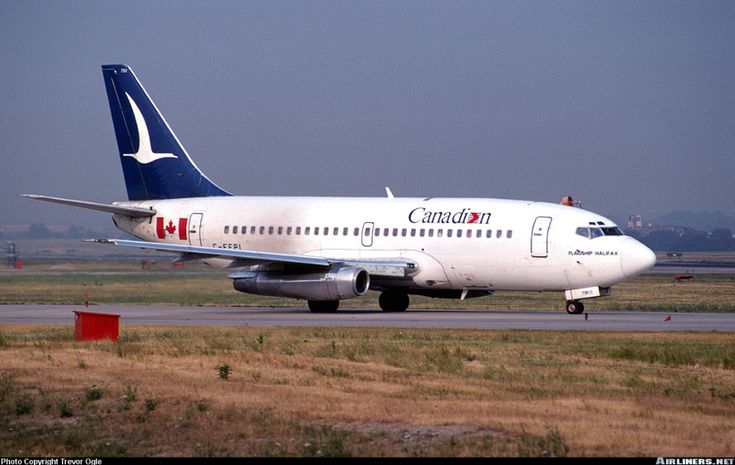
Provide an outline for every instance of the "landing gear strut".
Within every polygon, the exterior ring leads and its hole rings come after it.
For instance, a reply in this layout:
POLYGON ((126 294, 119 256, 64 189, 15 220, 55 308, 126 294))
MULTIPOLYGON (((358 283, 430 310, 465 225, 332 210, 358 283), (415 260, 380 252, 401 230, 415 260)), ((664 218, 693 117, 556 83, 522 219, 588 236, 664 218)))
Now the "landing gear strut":
POLYGON ((379 305, 382 310, 386 312, 392 312, 405 311, 409 305, 409 299, 408 294, 404 291, 396 289, 390 289, 382 292, 379 298, 379 305))
POLYGON ((580 314, 584 312, 584 304, 579 300, 572 300, 566 302, 566 309, 567 313, 572 314, 580 314))
POLYGON ((336 312, 339 306, 339 300, 331 301, 324 301, 308 300, 308 306, 311 312, 318 313, 331 313, 336 312))

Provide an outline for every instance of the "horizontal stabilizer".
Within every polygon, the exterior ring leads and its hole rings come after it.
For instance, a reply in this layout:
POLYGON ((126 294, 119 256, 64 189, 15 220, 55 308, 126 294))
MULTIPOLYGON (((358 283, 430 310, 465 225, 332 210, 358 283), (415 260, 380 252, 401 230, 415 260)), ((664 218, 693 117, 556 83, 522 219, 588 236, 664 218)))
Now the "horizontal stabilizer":
POLYGON ((61 198, 34 194, 19 194, 23 197, 61 204, 76 207, 83 208, 132 217, 150 217, 155 216, 157 212, 153 209, 149 209, 133 207, 128 207, 110 204, 104 204, 85 201, 61 198))

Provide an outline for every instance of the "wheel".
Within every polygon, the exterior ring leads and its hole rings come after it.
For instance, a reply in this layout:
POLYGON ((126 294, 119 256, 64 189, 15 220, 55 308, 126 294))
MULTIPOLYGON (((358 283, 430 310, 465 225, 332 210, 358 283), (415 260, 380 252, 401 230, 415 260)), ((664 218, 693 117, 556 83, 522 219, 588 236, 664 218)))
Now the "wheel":
POLYGON ((333 301, 322 301, 308 300, 308 306, 311 312, 320 313, 331 313, 336 312, 339 306, 339 300, 333 301))
POLYGON ((584 312, 584 305, 581 301, 577 300, 572 300, 574 301, 567 301, 566 305, 566 309, 567 313, 572 314, 580 314, 584 312))
POLYGON ((379 298, 379 305, 382 310, 386 312, 392 312, 405 311, 409 305, 409 298, 407 292, 400 290, 389 290, 382 292, 379 298))

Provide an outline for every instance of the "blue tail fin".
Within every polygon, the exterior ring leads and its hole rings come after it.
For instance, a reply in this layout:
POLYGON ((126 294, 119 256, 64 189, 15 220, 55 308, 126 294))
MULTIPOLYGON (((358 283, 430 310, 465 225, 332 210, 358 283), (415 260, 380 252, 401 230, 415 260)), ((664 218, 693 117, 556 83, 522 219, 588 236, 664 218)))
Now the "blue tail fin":
POLYGON ((199 169, 191 159, 131 69, 125 65, 103 65, 102 69, 123 169, 129 200, 143 200, 231 195, 209 180, 199 169))

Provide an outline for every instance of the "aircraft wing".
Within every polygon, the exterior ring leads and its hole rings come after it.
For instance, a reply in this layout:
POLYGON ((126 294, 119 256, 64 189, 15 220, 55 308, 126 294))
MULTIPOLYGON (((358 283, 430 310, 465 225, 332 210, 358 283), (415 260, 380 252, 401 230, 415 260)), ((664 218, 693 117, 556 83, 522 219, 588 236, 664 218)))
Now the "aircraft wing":
POLYGON ((271 252, 225 249, 212 247, 208 247, 118 239, 94 239, 89 242, 114 244, 120 246, 179 253, 184 261, 189 260, 213 258, 221 258, 234 260, 228 268, 273 264, 296 265, 326 269, 337 266, 353 266, 363 268, 371 275, 380 276, 403 277, 418 270, 418 264, 412 261, 404 259, 345 259, 293 254, 287 254, 271 252))

